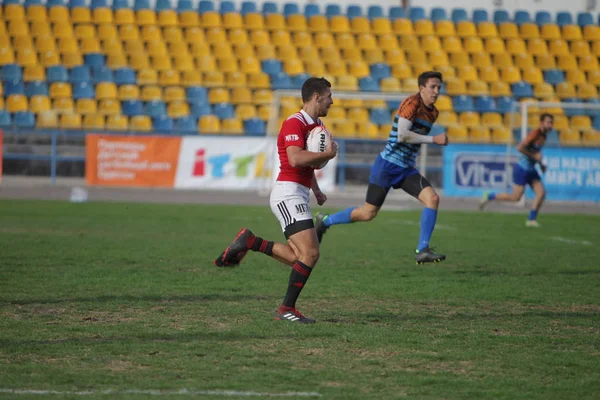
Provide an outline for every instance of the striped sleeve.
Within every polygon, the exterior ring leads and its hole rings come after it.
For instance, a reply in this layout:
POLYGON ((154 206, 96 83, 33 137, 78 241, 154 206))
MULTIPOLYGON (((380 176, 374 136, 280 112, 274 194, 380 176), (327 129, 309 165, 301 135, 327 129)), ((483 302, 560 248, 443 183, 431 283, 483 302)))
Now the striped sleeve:
POLYGON ((417 96, 411 96, 403 101, 400 106, 398 112, 398 117, 406 119, 410 121, 414 121, 419 105, 419 100, 417 96))

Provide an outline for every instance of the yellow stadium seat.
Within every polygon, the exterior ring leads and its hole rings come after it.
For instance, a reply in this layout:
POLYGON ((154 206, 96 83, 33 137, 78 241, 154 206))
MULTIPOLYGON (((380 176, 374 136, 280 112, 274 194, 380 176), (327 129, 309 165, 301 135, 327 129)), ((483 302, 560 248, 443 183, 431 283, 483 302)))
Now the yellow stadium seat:
POLYGON ((244 134, 243 126, 243 122, 239 119, 235 118, 229 118, 221 121, 221 133, 230 135, 232 134, 239 135, 244 134))
POLYGON ((468 54, 464 52, 460 53, 451 53, 450 56, 450 63, 456 68, 464 66, 471 65, 469 54, 468 54))
POLYGON ((124 54, 120 53, 116 53, 114 54, 109 54, 107 58, 106 64, 109 68, 114 69, 123 68, 128 66, 127 58, 124 54))
POLYGON ((118 93, 116 84, 109 82, 101 82, 96 85, 96 99, 102 100, 107 99, 118 99, 118 93))
POLYGON ((327 18, 323 15, 314 15, 309 18, 308 23, 308 28, 311 32, 315 33, 324 32, 329 32, 329 24, 327 18))
POLYGON ((98 101, 98 113, 105 115, 117 115, 121 113, 121 106, 119 100, 110 99, 107 99, 98 101))
POLYGON ((187 71, 191 71, 195 69, 193 58, 188 54, 179 52, 181 53, 170 53, 176 55, 173 59, 173 65, 175 69, 179 72, 187 71))
POLYGON ((524 23, 520 25, 519 29, 520 33, 520 37, 524 39, 528 39, 539 38, 540 36, 538 25, 534 23, 524 23))
POLYGON ((140 132, 147 132, 151 131, 153 127, 152 125, 152 121, 150 117, 145 115, 138 115, 130 118, 129 125, 129 129, 133 131, 140 132))
MULTIPOLYGON (((557 40, 552 40, 549 45, 549 51, 551 55, 557 56, 566 55, 570 54, 569 48, 567 44, 564 40, 560 39, 555 39, 557 40)), ((540 53, 533 53, 536 54, 542 54, 540 53)))
POLYGON ((101 25, 97 27, 97 35, 98 39, 104 40, 105 39, 115 39, 119 38, 119 34, 116 27, 112 25, 101 25))
MULTIPOLYGON (((45 22, 48 18, 47 14, 46 9, 43 5, 31 5, 26 9, 27 19, 30 22, 45 22)), ((0 13, 0 19, 2 16, 1 11, 0 13)))
POLYGON ((257 114, 258 118, 266 122, 270 119, 271 111, 271 106, 267 104, 264 104, 257 107, 257 114))
POLYGON ((392 34, 392 26, 391 21, 387 18, 374 18, 372 21, 372 33, 376 34, 377 35, 383 35, 392 34))
POLYGON ((151 25, 141 27, 141 39, 145 42, 151 42, 148 44, 154 44, 158 42, 159 44, 163 44, 163 40, 162 33, 159 27, 151 25))
POLYGON ((29 110, 34 113, 46 112, 51 110, 51 102, 49 97, 42 95, 33 95, 29 100, 29 110))
POLYGON ((342 50, 342 59, 346 61, 346 62, 350 62, 363 61, 363 58, 361 49, 354 47, 352 48, 346 48, 342 50))
POLYGON ((354 107, 347 110, 347 118, 352 121, 355 122, 367 122, 369 119, 369 113, 367 109, 360 107, 354 107))
POLYGON ((178 118, 190 115, 190 109, 188 103, 184 101, 173 101, 168 104, 167 109, 167 114, 172 118, 178 118))
POLYGON ((79 52, 79 47, 77 41, 74 37, 67 37, 63 38, 58 39, 58 46, 61 53, 70 53, 79 52))
POLYGON ((13 46, 18 52, 23 50, 34 51, 34 52, 37 50, 33 43, 32 37, 30 36, 18 36, 13 38, 13 46))
POLYGON ((519 32, 517 25, 511 22, 504 22, 499 25, 499 36, 503 39, 519 38, 520 37, 519 32))
POLYGON ((389 34, 383 34, 385 35, 380 35, 378 39, 378 43, 379 47, 383 50, 387 50, 398 49, 399 47, 398 42, 395 35, 389 34))
POLYGON ((135 15, 133 9, 129 8, 121 8, 114 11, 114 23, 117 25, 132 25, 136 24, 135 15))
POLYGON ((106 120, 106 129, 112 131, 128 131, 128 117, 118 114, 114 115, 109 115, 106 120))
POLYGON ((200 16, 201 20, 201 25, 205 28, 220 28, 222 25, 222 21, 221 17, 219 13, 214 11, 207 11, 209 12, 205 12, 200 16))
POLYGON ((140 93, 141 100, 145 101, 162 100, 162 90, 160 87, 156 86, 143 86, 141 90, 141 95, 140 93))
POLYGON ((244 86, 235 87, 231 89, 230 100, 231 104, 247 104, 252 103, 252 94, 251 90, 244 85, 244 86))
POLYGON ((153 68, 158 71, 164 71, 173 69, 172 64, 170 58, 162 56, 156 56, 151 56, 150 59, 150 63, 152 67, 153 68))
POLYGON ((239 70, 237 58, 233 57, 226 57, 218 59, 217 60, 217 67, 219 71, 224 72, 232 72, 237 71, 239 70))
POLYGON ((105 126, 104 116, 96 114, 87 114, 83 116, 83 128, 89 130, 104 130, 105 126))
POLYGON ((294 32, 301 31, 306 31, 307 29, 307 22, 305 16, 300 14, 292 14, 294 15, 289 15, 287 18, 287 26, 289 30, 290 31, 294 32))
POLYGON ((600 68, 597 57, 593 55, 585 55, 587 56, 583 56, 579 57, 579 63, 578 61, 579 68, 583 71, 590 71, 597 70, 600 68))
POLYGON ((536 68, 536 64, 533 58, 530 54, 526 53, 522 54, 519 54, 514 56, 514 65, 518 68, 523 69, 532 68, 536 68))
POLYGON ((532 67, 528 68, 524 68, 522 71, 522 80, 523 80, 531 84, 535 84, 544 82, 543 74, 542 73, 540 69, 536 67, 532 67))
POLYGON ((241 29, 231 29, 228 34, 228 42, 231 44, 236 44, 247 43, 248 41, 248 36, 245 30, 241 29))
POLYGON ((208 99, 211 104, 222 103, 226 103, 230 102, 230 93, 228 89, 218 88, 214 88, 209 90, 208 99))
POLYGON ((52 105, 53 111, 60 113, 72 113, 74 110, 74 104, 72 98, 58 98, 54 100, 52 105))
POLYGON ((491 128, 491 139, 493 143, 500 144, 507 144, 513 142, 513 138, 511 133, 509 129, 505 127, 501 126, 495 126, 491 128))
POLYGON ((166 102, 180 101, 184 101, 186 97, 184 88, 177 86, 164 87, 163 98, 166 102))
POLYGON ((489 88, 487 83, 481 80, 472 80, 474 81, 467 82, 467 93, 472 96, 482 96, 489 95, 489 88))
POLYGON ((205 46, 208 48, 208 44, 206 44, 206 38, 202 29, 196 27, 193 27, 185 29, 185 40, 192 48, 194 45, 205 46))
POLYGON ((199 26, 200 24, 200 18, 198 13, 194 11, 184 11, 179 14, 179 25, 184 28, 194 28, 199 26))
POLYGON ((580 27, 577 25, 565 25, 563 26, 562 27, 562 38, 567 41, 578 40, 582 39, 582 35, 580 27))
POLYGON ((149 55, 153 57, 167 57, 168 55, 168 51, 166 46, 164 42, 160 41, 155 41, 157 42, 148 42, 146 45, 148 51, 148 55, 149 55))
POLYGON ((481 121, 480 118, 479 113, 475 112, 462 112, 459 116, 459 123, 464 126, 469 127, 476 127, 481 125, 481 121))
POLYGON ((271 33, 271 43, 276 46, 289 45, 292 43, 290 34, 286 31, 276 31, 271 33))
POLYGON ((45 67, 47 67, 60 64, 60 59, 59 54, 54 51, 40 51, 39 56, 39 60, 41 65, 45 67))
POLYGON ((449 60, 447 55, 445 51, 440 49, 441 50, 437 50, 428 52, 428 56, 427 57, 434 69, 438 69, 441 66, 445 66, 449 65, 449 60))
POLYGON ((487 67, 492 65, 492 62, 489 54, 487 53, 473 53, 471 59, 472 63, 474 67, 480 68, 487 67))
MULTIPOLYGON (((257 111, 255 106, 251 104, 241 104, 236 107, 235 113, 236 111, 236 117, 240 119, 244 120, 256 117, 257 115, 257 111)), ((297 111, 297 107, 294 111, 295 112, 297 111)), ((288 114, 283 114, 286 115, 288 114)))
POLYGON ((401 91, 401 88, 400 83, 398 79, 394 77, 389 77, 381 79, 380 83, 381 91, 384 92, 393 93, 397 93, 401 91))
POLYGON ((491 140, 491 136, 489 128, 485 126, 471 126, 469 129, 469 141, 475 143, 489 143, 491 140))
POLYGON ((168 27, 164 27, 163 30, 163 36, 166 43, 171 44, 169 43, 183 42, 184 40, 184 36, 182 31, 180 27, 176 26, 170 26, 168 27))
MULTIPOLYGON (((278 14, 272 13, 274 14, 268 14, 265 19, 265 25, 268 30, 273 31, 286 30, 286 22, 284 17, 282 14, 278 14)), ((325 29, 327 29, 327 25, 325 25, 325 29)))
POLYGON ((315 60, 320 61, 324 61, 319 59, 320 58, 318 49, 316 47, 312 47, 306 46, 308 47, 301 47, 299 50, 299 59, 300 59, 304 61, 313 61, 315 60))
POLYGON ((337 77, 336 87, 340 90, 345 91, 343 90, 350 91, 354 91, 358 90, 358 78, 354 76, 350 75, 343 75, 337 77))
POLYGON ((94 25, 88 24, 80 24, 75 27, 74 36, 78 39, 89 39, 96 38, 96 30, 94 25))
POLYGON ((224 86, 224 75, 222 72, 218 71, 208 71, 203 74, 203 78, 204 86, 209 87, 217 87, 224 86))
POLYGON ((475 37, 477 36, 477 30, 473 22, 469 21, 461 21, 456 24, 456 32, 457 36, 462 38, 475 37))
POLYGON ((255 31, 251 31, 249 40, 253 45, 257 46, 270 44, 271 43, 269 33, 268 35, 267 31, 261 30, 253 30, 255 31))
POLYGON ((118 96, 120 100, 132 100, 139 99, 140 94, 139 91, 139 87, 136 85, 127 84, 119 86, 118 91, 118 96))
POLYGON ((445 20, 440 20, 435 23, 435 35, 438 37, 442 37, 455 36, 456 32, 455 27, 453 22, 445 20))
POLYGON ((35 51, 30 49, 25 49, 21 50, 17 49, 16 54, 16 59, 17 63, 23 66, 28 66, 37 65, 38 63, 38 59, 35 51))
POLYGON ((534 96, 537 98, 544 99, 548 99, 554 97, 554 89, 552 85, 548 83, 544 82, 539 82, 534 85, 534 96))
POLYGON ((448 94, 453 96, 456 95, 462 95, 467 93, 466 86, 466 84, 462 79, 458 78, 454 78, 450 79, 447 79, 445 83, 446 83, 446 90, 448 94))
POLYGON ((322 76, 326 74, 325 65, 318 59, 312 59, 314 60, 309 60, 304 62, 304 70, 309 74, 312 76, 322 76))
POLYGON ((215 115, 209 114, 210 115, 205 115, 199 118, 198 125, 198 129, 200 133, 213 134, 217 134, 221 132, 221 127, 219 119, 215 115))
MULTIPOLYGON (((108 55, 109 54, 120 54, 124 53, 123 47, 120 40, 116 39, 104 39, 106 40, 102 40, 101 45, 102 51, 108 55)), ((137 42, 127 42, 128 46, 131 43, 139 43, 137 42)), ((143 46, 140 42, 141 49, 142 47, 142 53, 143 51, 143 46)))
POLYGON ((255 89, 270 89, 270 79, 268 75, 264 73, 260 72, 261 73, 256 73, 248 74, 248 87, 255 89))
POLYGON ((556 62, 555 57, 549 54, 540 54, 542 55, 537 55, 535 58, 535 65, 537 65, 540 69, 544 70, 551 69, 555 69, 556 67, 556 62))
POLYGON ((498 38, 490 38, 485 40, 485 48, 488 53, 493 54, 501 54, 506 52, 506 50, 503 39, 498 38))
POLYGON ((541 26, 540 33, 541 38, 548 41, 551 40, 559 39, 561 38, 561 34, 560 29, 557 24, 545 24, 541 26))
POLYGON ((518 38, 513 38, 511 39, 507 39, 506 42, 506 51, 510 54, 514 55, 519 54, 523 54, 527 53, 527 49, 525 43, 522 39, 518 38))
POLYGON ((218 46, 223 44, 228 43, 227 37, 225 31, 221 28, 213 28, 206 30, 206 40, 209 44, 218 46))
POLYGON ((359 137, 366 138, 375 139, 379 137, 379 129, 377 125, 369 121, 361 122, 356 124, 356 130, 359 137))
POLYGON ((213 45, 212 48, 212 54, 214 55, 216 59, 227 58, 233 58, 234 56, 232 49, 232 47, 226 42, 222 43, 224 44, 218 45, 213 45))
MULTIPOLYGON (((175 10, 163 10, 158 13, 158 25, 162 27, 179 26, 179 23, 177 13, 175 10)), ((240 27, 241 25, 241 16, 240 18, 240 27)))
POLYGON ((61 98, 68 98, 72 97, 72 89, 70 83, 56 82, 51 84, 49 90, 49 94, 52 99, 61 98))
POLYGON ((382 49, 375 47, 377 48, 368 49, 364 50, 364 61, 368 63, 369 64, 379 63, 383 63, 385 60, 382 49))
POLYGON ((467 128, 460 125, 452 124, 447 127, 446 132, 448 136, 450 142, 455 143, 463 143, 468 141, 467 128))
MULTIPOLYGON (((32 36, 37 37, 44 36, 48 36, 52 35, 52 31, 49 23, 47 22, 35 22, 35 21, 31 23, 31 32, 32 36)), ((0 37, 2 34, 6 35, 6 31, 4 33, 0 27, 0 37)))
POLYGON ((150 62, 148 56, 144 53, 137 53, 139 54, 130 55, 129 58, 129 66, 134 69, 137 70, 146 69, 150 68, 150 62))
POLYGON ((23 6, 23 5, 17 3, 17 4, 12 3, 14 4, 6 4, 4 8, 4 17, 7 21, 16 20, 25 20, 25 10, 23 6))
POLYGON ((577 57, 590 55, 591 53, 590 47, 587 41, 583 40, 579 40, 575 41, 570 42, 570 50, 571 54, 577 56, 577 57))
POLYGON ((58 127, 58 118, 56 113, 51 111, 47 111, 49 112, 44 112, 37 114, 36 119, 36 127, 41 129, 56 128, 58 127))
POLYGON ((583 146, 589 146, 596 147, 600 145, 600 133, 597 131, 593 129, 584 129, 586 130, 582 130, 582 134, 581 138, 583 146))
POLYGON ((553 128, 556 130, 560 131, 569 128, 569 121, 567 117, 563 115, 554 115, 554 119, 553 128))
POLYGON ((412 50, 421 50, 421 45, 417 36, 402 36, 400 40, 400 47, 405 50, 407 51, 412 50))
POLYGON ((83 65, 83 57, 80 53, 76 52, 78 53, 63 53, 61 59, 62 63, 65 67, 70 68, 75 67, 73 66, 83 65))
POLYGON ((600 86, 600 70, 591 70, 587 72, 587 79, 589 82, 590 83, 597 86, 600 86))
POLYGON ((350 24, 348 18, 345 16, 340 15, 336 15, 331 17, 329 21, 330 32, 337 33, 350 33, 350 24))
POLYGON ((495 81, 497 82, 490 82, 490 95, 495 97, 500 96, 511 96, 512 94, 509 84, 505 82, 499 81, 495 81))
POLYGON ((430 35, 434 35, 435 33, 434 26, 432 21, 427 19, 421 19, 423 20, 418 20, 414 22, 414 30, 416 35, 419 36, 430 35))
POLYGON ((337 35, 336 34, 336 39, 335 39, 337 47, 341 49, 349 48, 353 48, 357 46, 357 44, 354 38, 354 35, 347 33, 342 33, 337 35))
POLYGON ((465 51, 469 54, 480 52, 484 52, 484 48, 483 43, 480 38, 476 37, 468 37, 464 39, 464 41, 463 46, 465 51))
POLYGON ((48 17, 49 21, 53 23, 61 23, 68 22, 70 21, 70 17, 68 8, 64 6, 55 6, 50 8, 49 7, 48 17))
POLYGON ((566 81, 571 83, 574 84, 578 84, 585 83, 587 80, 585 73, 583 71, 576 69, 578 70, 570 70, 566 71, 566 81))
POLYGON ((349 74, 358 78, 361 78, 369 76, 370 74, 369 66, 365 63, 361 61, 357 61, 353 62, 349 62, 349 74))
POLYGON ((254 104, 259 105, 269 105, 271 104, 273 99, 272 95, 272 91, 269 89, 259 89, 254 91, 253 102, 254 104))
POLYGON ((559 140, 561 145, 570 146, 576 146, 580 145, 581 139, 579 131, 572 129, 566 129, 559 132, 559 140))
POLYGON ((77 99, 75 105, 75 111, 80 114, 82 115, 95 114, 97 111, 97 105, 96 100, 92 99, 77 99))
POLYGON ((575 57, 569 54, 567 55, 558 56, 558 61, 557 65, 559 69, 566 71, 573 69, 579 69, 579 67, 577 61, 575 57))
POLYGON ((323 48, 327 48, 334 47, 335 43, 333 37, 330 33, 326 32, 323 32, 315 34, 314 41, 315 46, 320 49, 323 48))
POLYGON ((59 128, 64 129, 81 129, 82 125, 82 118, 80 114, 75 113, 73 114, 61 114, 59 118, 59 128))
POLYGON ((406 58, 405 53, 403 50, 399 49, 390 49, 392 50, 387 50, 385 53, 385 59, 387 63, 393 66, 396 65, 401 64, 405 64, 406 62, 406 58))
MULTIPOLYGON (((46 79, 45 68, 40 65, 31 65, 23 68, 23 78, 24 82, 39 81, 45 81, 46 79)), ((0 96, 1 98, 1 93, 0 96)))
POLYGON ((97 39, 93 38, 86 38, 88 39, 83 39, 82 38, 80 47, 83 54, 96 53, 102 52, 101 51, 101 49, 100 44, 97 39))
POLYGON ((577 85, 577 97, 587 100, 590 99, 596 99, 598 96, 598 92, 597 87, 593 84, 585 82, 581 84, 577 85))
POLYGON ((8 25, 8 32, 12 37, 29 36, 30 36, 29 28, 27 23, 26 21, 18 20, 15 20, 8 22, 7 27, 8 25))
POLYGON ((236 87, 243 87, 247 86, 247 78, 246 73, 235 71, 233 72, 229 72, 225 74, 225 80, 226 86, 231 88, 236 87))
POLYGON ((510 129, 514 129, 516 127, 520 127, 521 125, 521 115, 517 112, 518 108, 513 112, 509 112, 504 114, 503 122, 505 127, 510 129))
POLYGON ((133 25, 121 25, 119 28, 119 37, 124 41, 136 40, 136 41, 140 39, 140 35, 137 26, 133 25))
POLYGON ((574 85, 568 82, 561 82, 556 85, 556 95, 561 99, 569 98, 573 98, 576 97, 576 91, 574 85))
POLYGON ((477 36, 478 36, 483 39, 491 38, 499 36, 498 35, 498 31, 496 26, 497 25, 492 22, 486 21, 482 21, 477 24, 477 36))
POLYGON ((106 7, 99 7, 101 8, 96 8, 94 9, 92 14, 93 18, 92 17, 93 21, 96 25, 107 24, 112 24, 113 22, 113 14, 111 9, 106 7))
POLYGON ((521 74, 519 69, 513 66, 506 66, 508 67, 501 68, 500 71, 500 76, 502 81, 510 84, 515 83, 521 80, 521 74))
POLYGON ((296 48, 294 45, 290 44, 291 45, 285 45, 277 46, 276 51, 277 57, 284 60, 287 59, 298 59, 296 48))
MULTIPOLYGON (((193 69, 195 70, 190 70, 182 71, 181 74, 181 84, 186 87, 191 86, 201 86, 202 84, 202 75, 200 71, 193 69)), ((138 75, 138 82, 139 80, 139 73, 138 75)))
POLYGON ((580 115, 582 116, 574 116, 570 118, 570 127, 573 129, 581 130, 586 129, 591 129, 592 125, 590 117, 588 116, 580 115))
POLYGON ((311 32, 300 31, 298 32, 294 32, 292 35, 292 41, 296 46, 300 48, 303 47, 313 46, 313 42, 311 32))
POLYGON ((403 18, 399 18, 393 21, 393 30, 395 34, 400 36, 405 35, 414 35, 415 33, 413 29, 413 25, 410 19, 403 18))
POLYGON ((377 41, 374 35, 373 35, 369 33, 363 33, 358 36, 357 44, 359 49, 365 50, 369 49, 373 49, 377 47, 377 41))
POLYGON ((439 66, 437 67, 437 71, 441 73, 444 78, 443 79, 456 77, 456 73, 455 69, 452 65, 448 65, 446 66, 439 66))
POLYGON ((244 27, 248 30, 263 30, 265 27, 264 18, 262 14, 258 13, 248 13, 243 17, 244 19, 244 27))
POLYGON ((333 123, 333 128, 336 135, 340 137, 356 137, 357 133, 356 124, 351 121, 338 121, 333 123))
POLYGON ((463 65, 465 66, 461 66, 457 67, 457 76, 466 82, 469 82, 474 81, 479 79, 477 71, 475 67, 471 65, 463 65))
POLYGON ((458 37, 454 36, 448 36, 450 37, 446 37, 442 38, 442 47, 446 52, 451 54, 456 53, 460 53, 464 51, 461 40, 458 37))
POLYGON ((440 95, 437 100, 435 104, 435 105, 439 112, 453 111, 453 106, 451 97, 446 95, 440 95))
POLYGON ((334 61, 328 62, 325 64, 327 73, 334 76, 338 76, 345 75, 348 73, 347 68, 347 64, 339 59, 334 61))
POLYGON ((493 112, 489 112, 487 113, 483 113, 481 116, 481 124, 489 128, 495 127, 499 127, 503 126, 502 115, 499 113, 493 112))
MULTIPOLYGON (((341 106, 334 105, 330 109, 327 116, 327 121, 338 121, 347 119, 346 109, 341 106)), ((297 107, 294 103, 288 107, 289 109, 285 115, 291 114, 297 111, 297 107)))
POLYGON ((148 85, 153 85, 157 84, 158 80, 158 75, 156 71, 152 69, 148 68, 144 68, 146 69, 141 69, 137 71, 137 82, 138 84, 143 86, 148 85))
POLYGON ((74 24, 89 23, 91 22, 91 12, 90 8, 86 7, 75 7, 71 9, 71 20, 74 24))
POLYGON ((584 39, 591 42, 592 41, 596 41, 600 40, 600 26, 596 25, 588 25, 583 28, 583 39, 584 39))
POLYGON ((423 36, 420 41, 421 45, 421 49, 427 51, 435 51, 442 50, 442 46, 440 41, 437 37, 433 36, 423 36))

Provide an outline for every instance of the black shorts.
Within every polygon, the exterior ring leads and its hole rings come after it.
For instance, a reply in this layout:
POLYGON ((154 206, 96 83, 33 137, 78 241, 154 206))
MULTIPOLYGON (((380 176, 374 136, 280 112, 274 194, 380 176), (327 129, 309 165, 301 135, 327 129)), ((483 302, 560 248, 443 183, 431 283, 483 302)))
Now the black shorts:
MULTIPOLYGON (((425 177, 417 173, 409 176, 402 180, 399 185, 394 186, 395 189, 400 188, 410 195, 417 199, 423 189, 427 187, 431 187, 431 185, 425 177)), ((366 198, 366 202, 377 207, 381 207, 384 203, 386 196, 392 186, 386 187, 380 186, 374 183, 370 183, 368 187, 366 198)))

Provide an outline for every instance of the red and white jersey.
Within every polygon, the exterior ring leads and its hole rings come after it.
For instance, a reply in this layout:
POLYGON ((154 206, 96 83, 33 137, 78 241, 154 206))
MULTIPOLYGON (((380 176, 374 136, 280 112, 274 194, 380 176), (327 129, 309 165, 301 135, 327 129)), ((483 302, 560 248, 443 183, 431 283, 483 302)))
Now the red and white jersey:
POLYGON ((289 146, 296 146, 306 150, 306 143, 309 132, 315 127, 324 125, 320 119, 315 122, 303 109, 286 119, 283 123, 278 136, 277 144, 280 163, 280 172, 276 181, 289 181, 298 183, 309 188, 312 186, 312 179, 314 172, 314 168, 310 167, 294 167, 290 166, 286 150, 289 146))

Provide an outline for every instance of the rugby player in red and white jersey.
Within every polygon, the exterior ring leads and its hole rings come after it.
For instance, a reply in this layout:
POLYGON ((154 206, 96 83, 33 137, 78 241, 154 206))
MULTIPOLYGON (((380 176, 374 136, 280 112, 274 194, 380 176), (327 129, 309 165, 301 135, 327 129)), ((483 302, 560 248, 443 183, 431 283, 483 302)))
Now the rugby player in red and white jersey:
POLYGON ((280 172, 270 196, 270 206, 280 224, 288 243, 286 244, 265 240, 255 235, 247 228, 243 228, 234 240, 213 263, 221 267, 238 265, 249 250, 258 251, 292 267, 287 291, 282 304, 276 311, 275 319, 301 323, 315 323, 314 319, 304 317, 296 308, 297 299, 319 258, 319 245, 309 204, 309 197, 311 188, 319 205, 324 204, 328 197, 321 192, 314 173, 314 167, 334 158, 337 153, 337 145, 332 140, 326 151, 319 153, 306 151, 306 140, 310 131, 317 126, 324 126, 319 117, 325 117, 333 102, 330 83, 324 78, 313 77, 305 81, 301 89, 303 108, 286 119, 283 123, 279 133, 277 143, 280 162, 280 172))

